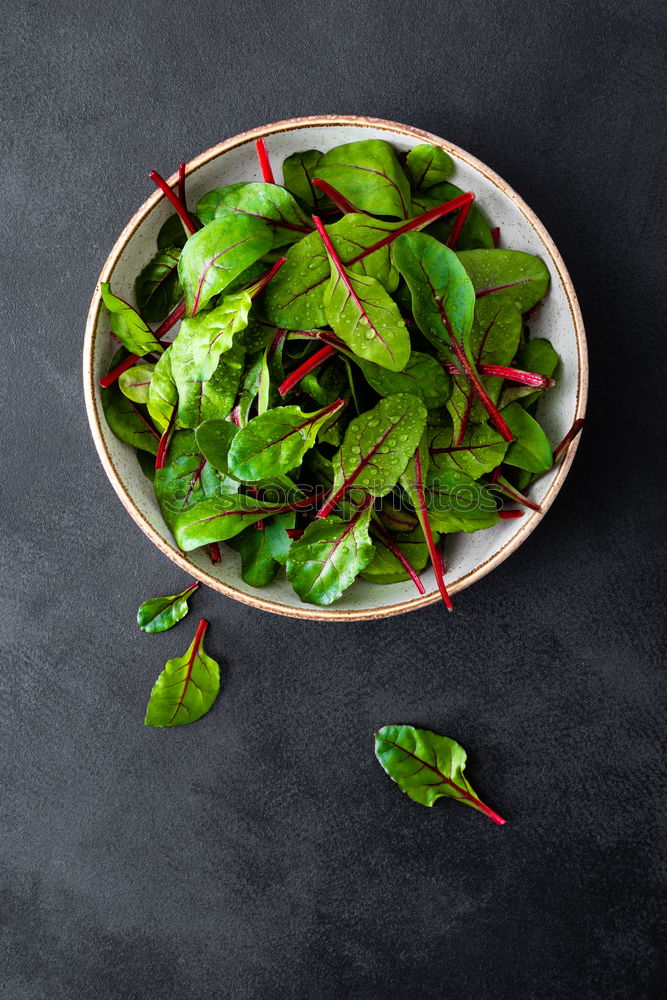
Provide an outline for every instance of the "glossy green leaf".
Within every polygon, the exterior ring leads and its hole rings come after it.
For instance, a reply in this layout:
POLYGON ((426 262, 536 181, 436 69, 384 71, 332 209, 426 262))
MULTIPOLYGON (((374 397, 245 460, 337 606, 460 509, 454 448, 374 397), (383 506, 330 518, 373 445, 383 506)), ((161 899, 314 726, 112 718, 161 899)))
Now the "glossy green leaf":
MULTIPOLYGON (((494 246, 493 236, 488 222, 477 202, 472 202, 457 241, 457 250, 468 250, 484 248, 491 250, 494 246)), ((412 214, 417 215, 448 202, 464 193, 462 189, 453 184, 446 182, 437 185, 426 191, 420 191, 413 194, 412 205, 412 214)), ((459 212, 453 212, 431 224, 425 231, 445 244, 448 240, 453 225, 459 212)))
POLYGON ((409 151, 405 163, 407 173, 413 187, 419 190, 424 190, 447 180, 454 170, 454 164, 452 159, 445 151, 438 147, 426 144, 419 144, 409 151))
MULTIPOLYGON (((559 356, 549 341, 540 337, 526 342, 516 356, 515 367, 521 370, 533 372, 552 378, 555 374, 559 361, 559 356)), ((522 400, 522 406, 527 406, 542 395, 543 390, 536 391, 529 386, 513 383, 505 382, 498 405, 502 408, 515 401, 522 400)))
POLYGON ((499 521, 496 501, 493 494, 486 486, 463 473, 455 470, 438 471, 431 466, 424 482, 424 493, 429 522, 433 529, 442 533, 451 533, 459 531, 469 533, 491 527, 499 521))
POLYGON ((235 185, 212 192, 207 196, 207 210, 212 204, 213 196, 217 195, 214 211, 214 218, 222 218, 226 216, 247 216, 258 219, 269 226, 273 234, 273 248, 297 241, 313 229, 312 223, 299 207, 291 193, 284 188, 275 184, 259 182, 245 184, 240 187, 235 185))
POLYGON ((421 398, 427 409, 438 408, 445 404, 451 393, 451 379, 444 371, 441 363, 430 355, 417 351, 412 351, 408 362, 401 372, 393 372, 372 363, 357 359, 357 362, 370 386, 381 395, 386 396, 401 392, 408 392, 421 398))
POLYGON ((178 393, 171 369, 171 347, 168 347, 155 365, 149 389, 147 405, 151 417, 156 426, 161 433, 165 431, 169 423, 174 406, 178 404, 178 393))
POLYGON ((222 494, 202 501, 192 508, 185 511, 177 518, 174 528, 174 534, 177 542, 184 551, 189 551, 200 546, 226 540, 236 535, 245 528, 276 513, 284 513, 284 505, 267 503, 242 494, 234 495, 222 494))
POLYGON ((235 435, 229 449, 228 460, 229 469, 234 476, 250 482, 287 472, 299 466, 306 451, 314 445, 318 432, 323 425, 334 418, 344 406, 344 401, 339 400, 330 406, 309 414, 304 413, 297 405, 277 407, 254 418, 235 435))
POLYGON ((337 517, 331 517, 314 521, 307 527, 303 535, 292 543, 286 566, 287 576, 302 601, 322 606, 328 605, 339 599, 356 577, 373 559, 375 549, 368 533, 371 508, 367 507, 347 522, 337 517))
POLYGON ((178 379, 183 378, 205 381, 212 377, 217 368, 221 355, 230 350, 234 343, 234 337, 247 326, 252 300, 250 292, 245 289, 224 296, 219 304, 210 311, 200 311, 196 316, 182 321, 178 335, 171 349, 171 362, 173 371, 183 373, 178 379))
POLYGON ((355 206, 365 212, 393 217, 406 218, 410 210, 410 192, 409 183, 390 144, 382 140, 363 140, 337 146, 326 152, 317 165, 317 175, 339 191, 355 206))
POLYGON ((117 385, 113 385, 102 392, 102 404, 106 420, 113 433, 123 442, 153 455, 157 454, 159 435, 152 426, 151 422, 138 405, 124 396, 117 385))
POLYGON ((174 626, 186 616, 189 610, 188 601, 199 584, 195 582, 178 594, 150 599, 142 603, 137 612, 137 624, 144 632, 152 634, 168 630, 174 626))
POLYGON ((147 324, 132 306, 124 300, 111 293, 109 283, 100 281, 100 290, 102 299, 108 311, 112 331, 128 351, 141 356, 153 352, 161 353, 163 349, 162 345, 157 341, 147 324))
POLYGON ((222 419, 207 419, 200 424, 196 430, 196 440, 198 448, 215 469, 224 475, 228 474, 228 453, 232 442, 239 428, 229 421, 222 419))
POLYGON ((177 245, 159 251, 142 270, 135 281, 135 295, 139 311, 147 322, 159 322, 178 304, 182 297, 182 291, 178 275, 178 263, 181 251, 177 245))
POLYGON ((136 364, 131 368, 121 373, 118 379, 118 384, 121 391, 127 398, 138 404, 147 404, 151 382, 153 377, 155 366, 151 364, 136 364))
POLYGON ((294 195, 305 206, 311 211, 320 209, 326 204, 330 204, 329 199, 312 184, 312 178, 318 176, 317 168, 324 154, 317 150, 306 150, 293 153, 283 161, 282 169, 283 173, 284 187, 294 195))
POLYGON ((433 435, 430 445, 431 466, 439 472, 460 471, 474 479, 479 479, 482 475, 492 472, 503 460, 509 445, 498 432, 487 424, 468 425, 460 444, 456 443, 453 427, 441 427, 433 435))
POLYGON ((233 481, 221 477, 200 452, 197 446, 194 432, 187 430, 176 430, 171 440, 164 467, 156 470, 154 482, 155 493, 164 519, 172 531, 175 523, 180 514, 201 503, 205 498, 215 496, 222 492, 228 493, 235 492, 238 487, 233 481))
POLYGON ((159 231, 157 239, 157 244, 158 250, 163 250, 172 247, 182 248, 187 240, 187 236, 180 218, 177 214, 173 214, 164 222, 159 231))
POLYGON ((377 280, 367 276, 348 273, 346 280, 332 264, 331 276, 324 293, 325 320, 357 356, 394 371, 402 371, 410 356, 410 340, 406 325, 395 303, 377 280))
POLYGON ((155 727, 167 727, 188 724, 198 720, 209 711, 217 697, 220 687, 220 673, 219 664, 205 653, 203 642, 208 623, 202 619, 192 643, 185 655, 168 661, 153 687, 146 712, 145 725, 155 727))
POLYGON ((553 463, 552 449, 548 439, 538 422, 524 410, 520 403, 512 403, 503 410, 503 415, 515 439, 510 446, 504 459, 505 463, 533 473, 541 473, 549 470, 553 463))
POLYGON ((217 208, 221 198, 232 195, 242 190, 248 182, 238 182, 208 191, 197 203, 196 208, 196 215, 205 227, 215 219, 217 208))
POLYGON ((500 826, 506 822, 479 799, 464 775, 466 760, 466 751, 453 740, 430 731, 406 725, 387 725, 375 734, 375 754, 382 767, 394 782, 415 802, 430 807, 441 797, 450 797, 472 807, 490 818, 500 826))
POLYGON ((244 368, 245 353, 243 348, 235 345, 221 356, 216 369, 210 378, 202 380, 199 371, 189 358, 184 359, 172 354, 171 367, 178 394, 178 421, 181 426, 194 429, 202 422, 207 419, 226 417, 234 406, 244 368))
MULTIPOLYGON (((360 575, 364 579, 380 584, 388 584, 409 580, 409 575, 398 559, 382 541, 381 538, 374 538, 375 552, 374 558, 360 575)), ((397 545, 410 564, 417 573, 421 572, 426 566, 429 560, 429 554, 422 530, 419 526, 416 530, 401 533, 395 540, 397 545)), ((434 538, 437 545, 438 538, 437 533, 434 538)))
POLYGON ((536 256, 519 251, 500 249, 480 249, 460 252, 456 255, 470 277, 478 297, 489 297, 497 305, 507 303, 513 306, 521 313, 525 313, 538 303, 546 293, 549 283, 549 272, 543 261, 536 256))
POLYGON ((271 583, 286 560, 290 548, 291 540, 287 534, 287 529, 295 526, 295 512, 289 512, 282 515, 276 515, 268 519, 261 530, 254 524, 226 542, 241 555, 242 579, 251 586, 262 587, 271 583))
POLYGON ((273 234, 267 225, 260 220, 249 216, 227 216, 212 221, 190 237, 184 247, 178 264, 179 278, 184 291, 186 304, 186 316, 191 317, 206 306, 213 296, 222 292, 246 269, 266 253, 272 246, 273 234))

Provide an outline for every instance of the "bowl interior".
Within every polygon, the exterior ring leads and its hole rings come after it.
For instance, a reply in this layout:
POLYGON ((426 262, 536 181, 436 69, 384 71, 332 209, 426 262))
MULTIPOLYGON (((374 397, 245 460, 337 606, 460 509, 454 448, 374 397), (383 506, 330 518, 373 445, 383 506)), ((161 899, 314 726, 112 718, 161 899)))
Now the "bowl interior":
MULTIPOLYGON (((261 180, 254 145, 254 138, 263 133, 278 181, 283 158, 298 150, 316 148, 324 151, 338 144, 375 137, 391 141, 398 150, 407 150, 425 140, 440 145, 450 153, 457 167, 451 180, 465 190, 473 190, 492 225, 501 227, 501 246, 541 255, 551 272, 551 286, 531 325, 531 335, 549 338, 561 358, 557 386, 544 395, 538 416, 553 445, 562 439, 576 417, 583 416, 586 391, 586 360, 584 335, 576 300, 562 261, 543 227, 512 189, 480 162, 444 140, 404 126, 362 120, 303 119, 271 125, 231 140, 201 156, 189 166, 188 195, 191 204, 212 188, 239 181, 261 180)), ((213 567, 206 552, 180 553, 162 518, 150 484, 141 471, 133 449, 114 438, 104 419, 98 382, 115 350, 96 290, 91 307, 84 353, 84 376, 88 411, 96 446, 114 488, 138 524, 160 548, 186 570, 222 592, 269 611, 318 619, 365 618, 400 613, 431 602, 439 597, 432 571, 422 576, 428 593, 420 598, 411 582, 381 585, 358 580, 331 609, 303 605, 282 574, 264 590, 252 588, 241 579, 239 555, 224 545, 222 562, 213 567)), ((522 517, 473 534, 450 536, 447 545, 447 584, 452 594, 480 578, 514 550, 536 525, 541 516, 526 511, 522 517)), ((134 302, 133 283, 138 271, 155 254, 157 232, 172 210, 164 198, 153 195, 121 234, 106 264, 100 280, 111 280, 114 293, 134 302)), ((563 481, 574 452, 574 447, 562 464, 533 485, 529 493, 546 511, 563 481)))

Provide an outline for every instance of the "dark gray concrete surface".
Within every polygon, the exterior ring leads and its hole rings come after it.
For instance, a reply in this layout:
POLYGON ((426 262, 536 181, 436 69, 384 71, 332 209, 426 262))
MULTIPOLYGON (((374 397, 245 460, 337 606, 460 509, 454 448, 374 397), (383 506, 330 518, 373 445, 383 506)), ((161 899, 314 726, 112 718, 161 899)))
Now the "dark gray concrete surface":
POLYGON ((662 5, 646 2, 305 3, 78 3, 2 2, 1 81, 2 484, 0 897, 2 1000, 201 1000, 469 1000, 622 1000, 658 997, 660 761, 658 672, 662 639, 664 305, 664 129, 660 122, 662 5), (146 696, 162 664, 191 630, 143 637, 132 623, 139 600, 182 586, 185 577, 145 539, 119 505, 96 458, 83 409, 80 362, 84 320, 96 277, 120 227, 151 190, 148 169, 165 171, 229 135, 269 120, 321 112, 362 113, 408 122, 448 137, 493 166, 520 191, 551 231, 572 273, 588 328, 592 371, 589 419, 572 474, 545 523, 506 564, 460 597, 450 617, 437 607, 389 622, 328 626, 265 615, 208 592, 197 597, 197 611, 212 620, 209 649, 224 661, 224 691, 207 720, 176 732, 142 727, 146 696), (503 829, 451 802, 426 810, 404 798, 374 762, 371 736, 377 726, 400 720, 453 735, 469 749, 470 782, 509 821, 503 829))

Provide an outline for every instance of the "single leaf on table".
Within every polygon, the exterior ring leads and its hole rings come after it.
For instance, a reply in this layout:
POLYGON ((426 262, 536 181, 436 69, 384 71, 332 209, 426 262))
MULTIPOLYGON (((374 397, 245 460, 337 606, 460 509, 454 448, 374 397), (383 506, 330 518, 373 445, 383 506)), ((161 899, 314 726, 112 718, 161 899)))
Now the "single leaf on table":
POLYGON ((178 403, 178 393, 171 369, 171 347, 168 347, 159 359, 154 369, 149 388, 147 403, 150 416, 162 434, 168 427, 174 406, 178 403))
POLYGON ((383 769, 414 802, 431 807, 440 797, 450 797, 472 807, 485 815, 498 825, 504 825, 505 820, 479 800, 463 773, 466 761, 466 752, 456 741, 430 731, 406 725, 387 725, 375 734, 375 754, 383 769))
POLYGON ((493 471, 503 460, 509 445, 496 430, 487 424, 468 425, 460 445, 455 442, 453 427, 439 427, 431 437, 430 448, 431 465, 436 472, 461 471, 474 480, 493 471))
POLYGON ((206 498, 215 496, 222 492, 233 493, 238 489, 238 484, 219 474, 206 460, 198 448, 194 432, 190 430, 176 430, 171 440, 164 466, 156 471, 154 482, 155 493, 164 519, 172 531, 176 520, 182 512, 194 507, 206 498))
POLYGON ((178 261, 182 250, 177 245, 160 250, 142 270, 135 281, 135 295, 139 311, 148 322, 160 322, 179 302, 183 296, 178 276, 178 261))
POLYGON ((167 727, 192 723, 207 713, 216 699, 220 688, 220 665, 204 651, 203 641, 209 623, 201 619, 195 636, 185 655, 168 661, 153 687, 146 711, 145 725, 155 727, 167 727))
MULTIPOLYGON (((459 250, 492 249, 494 245, 491 228, 478 204, 474 201, 470 206, 467 216, 458 237, 456 246, 459 250)), ((413 192, 412 209, 413 214, 420 214, 438 206, 463 194, 463 190, 455 185, 444 181, 426 191, 413 192)), ((431 224, 425 231, 432 236, 446 244, 458 214, 452 213, 431 224)))
POLYGON ((235 345, 221 356, 216 369, 210 378, 202 381, 197 366, 186 358, 181 365, 178 355, 172 356, 171 367, 178 394, 178 422, 181 426, 194 429, 206 419, 226 417, 234 406, 244 368, 245 350, 239 345, 235 345))
POLYGON ((432 528, 439 532, 448 534, 460 531, 470 533, 491 527, 498 523, 497 503, 492 492, 486 486, 463 473, 455 470, 438 471, 431 467, 428 474, 425 478, 424 489, 429 521, 432 528))
POLYGON ((226 540, 238 534, 245 528, 274 514, 287 513, 286 507, 292 505, 269 503, 241 494, 235 495, 222 494, 202 501, 192 508, 185 511, 177 518, 174 528, 174 534, 177 542, 183 551, 189 551, 200 546, 226 540))
MULTIPOLYGON (((381 538, 374 538, 376 551, 373 559, 360 575, 364 579, 380 584, 387 584, 410 580, 410 575, 397 557, 386 545, 381 538)), ((421 528, 417 528, 408 532, 402 532, 394 541, 414 570, 418 573, 425 568, 429 560, 429 551, 421 528)), ((438 538, 436 534, 434 541, 438 544, 438 538)))
POLYGON ((401 392, 408 392, 421 398, 428 410, 445 405, 451 393, 451 380, 437 360, 430 355, 413 350, 404 369, 399 372, 394 372, 373 363, 354 358, 361 369, 369 385, 379 394, 385 396, 401 392))
POLYGON ((292 542, 286 566, 287 576, 296 592, 303 602, 319 605, 328 605, 339 599, 359 574, 373 559, 375 548, 368 534, 369 522, 372 508, 367 502, 348 522, 336 517, 311 522, 301 537, 292 542))
POLYGON ((178 335, 171 348, 171 362, 173 370, 187 368, 190 377, 205 381, 212 377, 217 368, 221 355, 230 350, 234 343, 234 337, 247 326, 252 300, 250 291, 242 290, 224 296, 221 302, 211 310, 198 312, 195 317, 183 319, 178 335))
POLYGON ((339 413, 345 405, 345 401, 339 399, 329 406, 310 414, 303 413, 298 406, 276 407, 254 418, 236 434, 229 449, 228 466, 231 474, 245 481, 252 481, 287 472, 301 464, 304 455, 314 444, 319 430, 339 413))
POLYGON ((286 561, 291 542, 286 530, 294 527, 296 513, 291 512, 274 516, 266 520, 262 530, 258 530, 254 524, 226 542, 241 555, 242 579, 252 587, 264 587, 272 582, 281 567, 286 561))
POLYGON ((276 184, 257 182, 217 189, 207 195, 205 208, 207 216, 212 209, 214 218, 218 219, 227 216, 247 216, 258 219, 269 226, 273 234, 273 244, 274 248, 299 240, 303 235, 312 231, 312 222, 301 210, 290 192, 276 184))
POLYGON ((520 251, 500 249, 479 249, 458 252, 457 256, 472 281, 477 297, 490 297, 495 304, 508 303, 513 306, 521 313, 527 312, 540 301, 546 292, 549 284, 549 272, 545 264, 539 257, 520 251))
MULTIPOLYGON (((427 144, 419 144, 409 151, 405 163, 406 170, 412 186, 419 191, 430 188, 447 180, 454 170, 454 163, 451 157, 441 148, 427 144)), ((449 199, 443 198, 440 204, 449 199)))
POLYGON ((195 589, 199 586, 199 582, 195 581, 179 594, 150 599, 142 603, 137 612, 137 624, 144 632, 152 634, 168 630, 174 626, 186 616, 189 610, 188 602, 195 589))
POLYGON ((154 372, 155 365, 146 363, 140 363, 122 372, 118 379, 118 385, 122 393, 129 399, 136 403, 145 405, 148 401, 150 387, 154 372))
POLYGON ((391 145, 383 140, 362 140, 337 146, 325 153, 317 166, 317 176, 335 188, 349 201, 363 211, 378 215, 406 218, 410 210, 410 186, 391 145))
POLYGON ((155 429, 148 417, 136 403, 124 396, 116 384, 102 392, 102 403, 105 416, 108 424, 115 436, 125 443, 153 455, 157 454, 160 436, 155 429))
POLYGON ((186 304, 186 316, 190 317, 206 306, 212 297, 222 292, 245 270, 253 264, 271 248, 273 241, 272 232, 266 224, 249 216, 227 216, 212 221, 190 237, 183 248, 178 265, 179 278, 184 291, 186 304))
POLYGON ((158 232, 157 243, 158 250, 164 250, 168 248, 175 247, 182 249, 186 241, 187 236, 184 230, 183 225, 178 215, 172 214, 163 224, 158 232))
MULTIPOLYGON (((555 374, 559 361, 559 356, 549 341, 540 337, 526 342, 516 356, 515 363, 516 368, 525 371, 534 372, 551 378, 555 374)), ((527 385, 505 383, 499 402, 501 408, 521 399, 524 407, 528 406, 542 395, 541 389, 536 391, 527 385)))
POLYGON ((543 430, 537 421, 525 411, 519 403, 512 403, 504 409, 503 413, 515 439, 508 449, 504 459, 505 463, 533 473, 541 473, 549 470, 553 464, 552 448, 543 430))
POLYGON ((334 480, 331 495, 320 511, 318 517, 326 517, 350 488, 361 489, 376 497, 384 496, 393 489, 420 440, 426 424, 427 410, 419 398, 406 392, 382 398, 375 407, 353 419, 346 430, 342 446, 333 458, 334 480))
POLYGON ((109 283, 100 281, 100 291, 102 299, 108 311, 112 331, 130 353, 140 356, 153 352, 161 353, 164 348, 156 339, 153 333, 137 311, 124 300, 111 293, 109 283))

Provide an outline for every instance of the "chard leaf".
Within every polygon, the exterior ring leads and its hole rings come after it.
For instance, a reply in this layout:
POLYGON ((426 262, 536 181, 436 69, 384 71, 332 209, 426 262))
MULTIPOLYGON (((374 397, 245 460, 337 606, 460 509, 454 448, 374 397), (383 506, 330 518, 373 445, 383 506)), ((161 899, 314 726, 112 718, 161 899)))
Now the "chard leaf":
POLYGON ((393 372, 370 362, 357 359, 356 360, 370 386, 383 397, 401 392, 410 393, 421 398, 427 409, 439 408, 446 403, 451 391, 451 381, 440 363, 430 355, 413 350, 405 368, 399 372, 393 372))
POLYGON ((252 302, 251 293, 245 289, 227 295, 222 299, 221 303, 211 310, 198 312, 195 317, 183 319, 178 335, 171 348, 171 364, 174 371, 187 369, 187 377, 205 381, 212 377, 217 368, 221 355, 230 350, 234 342, 234 336, 246 327, 252 302))
MULTIPOLYGON (((473 201, 457 241, 457 249, 462 250, 470 250, 482 248, 493 249, 494 243, 491 229, 483 213, 476 202, 473 201)), ((427 211, 455 198, 464 193, 462 189, 453 184, 446 182, 433 187, 425 192, 418 192, 413 195, 412 212, 416 215, 427 211)), ((446 244, 458 213, 454 212, 432 223, 425 231, 446 244)))
POLYGON ((242 480, 250 482, 287 472, 301 464, 304 455, 314 444, 319 430, 339 413, 345 404, 343 400, 336 400, 332 405, 307 415, 299 407, 294 405, 274 408, 254 418, 235 435, 229 448, 228 465, 231 474, 242 480))
POLYGON ((308 525, 303 535, 292 543, 286 565, 287 576, 302 601, 318 605, 328 605, 339 599, 361 571, 372 561, 375 550, 368 533, 371 508, 368 504, 348 522, 336 517, 317 520, 308 525))
POLYGON ((136 403, 147 404, 155 366, 151 364, 136 364, 131 368, 121 373, 118 379, 118 384, 121 391, 126 397, 136 403))
POLYGON ((228 453, 232 442, 239 429, 229 421, 222 419, 207 419, 200 424, 196 431, 196 440, 198 448, 215 469, 224 475, 228 475, 228 453))
MULTIPOLYGON (((427 144, 420 144, 409 151, 405 163, 407 172, 412 186, 418 190, 424 190, 447 180, 454 170, 454 163, 450 156, 441 148, 427 144)), ((444 198, 437 204, 443 204, 449 198, 444 198)))
MULTIPOLYGON (((364 579, 380 584, 387 584, 404 581, 411 578, 399 560, 381 540, 376 538, 374 542, 376 551, 373 559, 360 575, 364 579)), ((429 560, 429 551, 422 531, 419 527, 415 530, 401 533, 399 537, 394 540, 410 564, 417 573, 421 572, 426 566, 429 560)), ((437 534, 434 539, 437 545, 438 539, 437 534)))
POLYGON ((334 479, 331 496, 320 512, 320 516, 326 517, 348 489, 354 486, 378 497, 384 496, 393 489, 420 440, 425 427, 427 412, 420 398, 406 392, 383 398, 375 407, 352 420, 346 431, 342 446, 333 458, 334 479))
POLYGON ((168 347, 159 359, 154 369, 149 390, 147 403, 150 416, 162 434, 168 427, 174 406, 178 403, 178 393, 171 369, 171 347, 168 347))
POLYGON ((189 318, 206 306, 213 296, 223 292, 239 275, 267 252, 272 247, 273 235, 268 226, 260 220, 249 216, 227 216, 212 221, 190 237, 183 248, 178 265, 179 278, 184 291, 186 303, 186 314, 189 318))
POLYGON ((481 812, 499 825, 503 825, 505 820, 479 800, 463 773, 465 768, 466 751, 453 740, 430 731, 406 725, 387 725, 375 734, 375 754, 383 769, 414 802, 431 807, 440 797, 451 797, 481 812))
POLYGON ((514 306, 520 313, 525 313, 538 303, 546 293, 549 283, 549 272, 543 261, 536 256, 519 251, 500 249, 479 249, 458 252, 457 256, 472 281, 477 298, 489 296, 496 305, 507 303, 514 306))
POLYGON ((553 459, 551 446, 544 432, 538 422, 524 410, 520 403, 512 403, 503 410, 503 414, 512 432, 515 439, 510 446, 504 459, 506 464, 534 473, 543 473, 552 467, 553 459))
POLYGON ((196 208, 196 214, 204 226, 215 220, 217 208, 220 202, 221 198, 232 196, 240 191, 246 186, 247 182, 239 182, 209 191, 198 201, 196 208))
POLYGON ((158 250, 164 250, 168 248, 177 247, 182 250, 187 238, 182 222, 177 214, 172 214, 163 224, 158 232, 157 243, 158 250))
POLYGON ((323 156, 322 152, 315 150, 305 150, 292 154, 284 160, 282 168, 283 172, 284 187, 296 197, 310 210, 319 209, 331 204, 328 198, 312 184, 312 178, 318 176, 317 168, 323 156))
POLYGON ((183 359, 172 354, 171 367, 178 394, 178 422, 181 426, 194 429, 204 420, 214 418, 223 418, 229 414, 234 405, 243 372, 245 355, 244 348, 235 345, 220 358, 216 369, 210 378, 202 380, 196 365, 188 358, 183 359))
POLYGON ((325 153, 317 166, 317 175, 339 191, 351 202, 363 211, 378 215, 407 218, 410 208, 410 192, 409 183, 390 144, 382 140, 363 140, 337 146, 325 153))
POLYGON ((160 250, 142 270, 135 281, 135 294, 139 311, 148 322, 160 322, 178 303, 182 297, 182 291, 178 276, 178 262, 181 252, 179 246, 172 246, 160 250))
POLYGON ((134 402, 124 396, 116 384, 102 392, 102 402, 104 414, 108 424, 115 436, 125 443, 154 455, 158 453, 159 435, 152 426, 148 418, 134 402))
POLYGON ((155 472, 154 487, 162 515, 169 528, 173 531, 175 522, 182 512, 190 509, 202 502, 205 498, 215 496, 223 492, 232 493, 238 489, 238 485, 231 480, 221 477, 200 452, 197 446, 194 432, 187 430, 177 430, 172 437, 164 466, 155 472))
MULTIPOLYGON (((556 371, 559 361, 559 356, 549 341, 540 337, 526 342, 516 356, 515 365, 519 370, 534 372, 551 378, 556 371)), ((517 384, 505 383, 500 397, 499 404, 502 408, 519 399, 523 400, 522 406, 528 406, 542 395, 541 390, 537 391, 528 386, 517 384)))
POLYGON ((214 218, 222 218, 226 216, 247 216, 258 219, 269 226, 273 234, 273 248, 297 241, 312 231, 312 222, 301 210, 288 190, 275 184, 259 182, 245 184, 240 187, 233 185, 228 188, 222 188, 208 195, 207 209, 212 206, 213 196, 217 195, 214 211, 214 218))
POLYGON ((226 540, 236 535, 245 528, 276 513, 286 513, 284 505, 267 503, 242 494, 234 495, 222 494, 202 501, 190 509, 184 511, 177 519, 173 530, 177 542, 183 551, 189 551, 200 546, 226 540))
POLYGON ((167 661, 152 690, 146 712, 145 725, 155 727, 166 727, 188 724, 198 720, 209 711, 217 697, 220 687, 220 665, 205 653, 203 642, 208 623, 202 618, 193 641, 185 655, 167 661))
POLYGON ((442 533, 451 533, 459 531, 469 533, 494 526, 499 520, 495 498, 488 488, 467 475, 458 471, 437 471, 431 468, 425 479, 425 498, 429 522, 433 529, 442 533))
POLYGON ((178 594, 150 599, 142 603, 137 612, 137 624, 144 632, 152 634, 168 630, 174 626, 186 616, 189 610, 188 603, 190 597, 199 584, 197 580, 178 594))
POLYGON ((430 453, 432 467, 438 472, 460 471, 476 480, 483 475, 492 472, 503 460, 509 445, 498 432, 487 424, 469 425, 460 444, 455 443, 453 427, 442 427, 437 429, 431 440, 430 453))
POLYGON ((291 540, 286 531, 294 526, 296 516, 293 511, 280 515, 275 515, 267 520, 262 530, 258 530, 255 525, 246 528, 236 536, 228 540, 228 544, 241 555, 242 579, 251 586, 260 587, 270 584, 287 558, 291 540))
POLYGON ((154 351, 161 353, 164 348, 156 339, 146 323, 135 309, 124 300, 111 293, 109 282, 100 282, 100 290, 103 301, 109 313, 111 330, 129 352, 141 356, 154 351))

